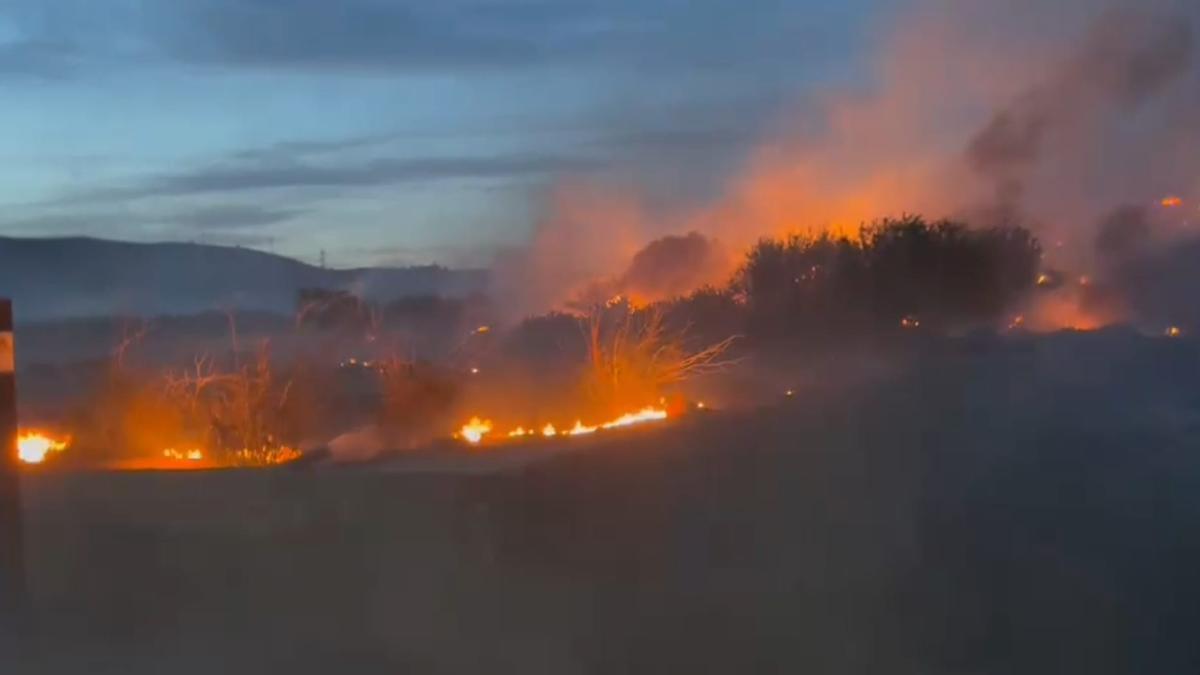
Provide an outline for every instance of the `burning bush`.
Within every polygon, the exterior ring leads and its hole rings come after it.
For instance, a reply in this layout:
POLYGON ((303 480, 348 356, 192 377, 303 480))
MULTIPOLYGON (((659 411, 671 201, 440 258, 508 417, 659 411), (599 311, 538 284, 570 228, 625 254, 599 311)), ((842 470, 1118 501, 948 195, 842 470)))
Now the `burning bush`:
POLYGON ((212 359, 203 357, 197 359, 192 370, 168 376, 165 387, 168 400, 176 406, 186 421, 185 432, 195 440, 197 445, 219 455, 225 462, 235 465, 264 465, 275 464, 296 457, 298 453, 285 437, 287 430, 286 406, 292 381, 279 381, 275 378, 270 361, 269 343, 264 340, 251 364, 241 364, 235 352, 233 368, 225 373, 215 368, 212 359))
POLYGON ((631 405, 656 400, 665 388, 689 378, 717 370, 730 363, 722 358, 736 338, 729 337, 698 351, 687 350, 682 333, 668 330, 660 307, 638 310, 623 302, 596 308, 588 317, 586 325, 588 367, 585 374, 585 387, 590 398, 607 412, 616 412, 631 405))

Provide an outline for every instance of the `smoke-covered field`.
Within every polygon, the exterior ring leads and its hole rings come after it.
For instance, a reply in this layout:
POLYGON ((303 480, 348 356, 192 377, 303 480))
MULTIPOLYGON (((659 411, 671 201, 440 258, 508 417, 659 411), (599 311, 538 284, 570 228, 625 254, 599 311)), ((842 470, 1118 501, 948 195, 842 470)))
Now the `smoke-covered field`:
POLYGON ((415 672, 936 672, 1191 672, 1200 658, 1191 634, 1200 605, 1195 532, 1200 523, 1200 470, 1194 451, 1200 435, 1200 351, 1192 340, 1150 339, 1120 330, 1019 339, 963 339, 912 344, 906 367, 874 375, 869 387, 813 382, 760 408, 699 414, 650 430, 630 430, 565 448, 568 439, 478 453, 447 452, 387 460, 367 467, 183 473, 45 473, 26 482, 30 579, 39 631, 28 658, 52 672, 415 672))

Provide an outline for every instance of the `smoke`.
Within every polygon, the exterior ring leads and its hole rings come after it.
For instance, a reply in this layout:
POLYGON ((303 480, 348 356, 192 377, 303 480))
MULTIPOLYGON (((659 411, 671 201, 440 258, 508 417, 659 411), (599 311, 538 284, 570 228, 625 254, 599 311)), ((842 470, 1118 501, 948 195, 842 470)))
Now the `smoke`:
MULTIPOLYGON (((739 251, 763 236, 799 232, 854 233, 862 223, 905 213, 964 219, 975 224, 1009 223, 1030 226, 1047 244, 1047 265, 1086 270, 1097 264, 1095 241, 1107 215, 1124 205, 1153 209, 1165 194, 1179 195, 1193 211, 1200 195, 1200 69, 1196 53, 1200 8, 1173 0, 1154 0, 1128 5, 1078 0, 1059 3, 930 0, 921 3, 878 41, 870 80, 857 86, 811 92, 791 110, 781 111, 779 125, 749 152, 745 163, 711 199, 651 213, 652 196, 636 190, 572 185, 549 201, 530 245, 502 265, 500 276, 525 310, 559 305, 595 280, 621 279, 643 245, 670 233, 695 232, 739 251)), ((675 255, 684 267, 690 248, 654 248, 654 268, 675 255)), ((1126 246, 1135 233, 1109 230, 1102 248, 1126 246)), ((678 293, 674 284, 652 285, 661 293, 678 293)), ((737 263, 728 255, 726 275, 737 263)), ((722 273, 708 269, 706 281, 722 273)))
POLYGON ((571 304, 584 308, 596 305, 618 296, 622 296, 637 304, 680 296, 707 284, 717 284, 727 280, 728 271, 736 261, 736 257, 723 245, 696 232, 691 232, 685 235, 669 235, 652 241, 633 255, 627 269, 617 277, 593 282, 572 298, 571 304))
POLYGON ((1025 188, 1046 152, 1069 158, 1080 152, 1069 143, 1090 144, 1106 141, 1102 134, 1110 130, 1109 117, 1126 119, 1186 74, 1194 53, 1192 26, 1177 21, 1116 11, 1103 15, 1093 27, 1079 51, 1046 80, 1023 92, 1013 103, 999 110, 987 125, 970 141, 967 153, 971 167, 994 185, 996 211, 1008 217, 1018 217, 1025 188))

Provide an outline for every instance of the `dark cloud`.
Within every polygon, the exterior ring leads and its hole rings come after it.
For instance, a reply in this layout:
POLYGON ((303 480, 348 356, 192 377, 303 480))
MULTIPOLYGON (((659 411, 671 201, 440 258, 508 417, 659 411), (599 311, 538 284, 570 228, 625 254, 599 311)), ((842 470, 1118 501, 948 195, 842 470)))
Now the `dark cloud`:
POLYGON ((100 190, 76 196, 75 201, 102 201, 251 191, 263 189, 365 187, 437 180, 507 178, 588 170, 597 166, 597 162, 588 158, 546 155, 510 155, 491 157, 454 157, 386 158, 336 166, 297 162, 236 162, 150 178, 138 185, 100 190))
POLYGON ((78 64, 78 50, 70 44, 56 43, 47 41, 25 40, 0 45, 0 76, 23 76, 39 78, 58 78, 67 76, 75 70, 78 64))
POLYGON ((823 3, 787 0, 748 3, 743 0, 458 0, 182 0, 166 3, 145 3, 116 0, 101 5, 77 0, 17 0, 13 13, 32 40, 52 36, 60 45, 118 54, 134 43, 143 55, 219 66, 319 70, 504 69, 586 63, 616 64, 637 68, 714 68, 750 64, 794 67, 802 58, 839 44, 837 26, 844 26, 847 9, 867 2, 823 3))
POLYGON ((135 211, 116 209, 48 210, 0 220, 0 231, 21 234, 54 235, 83 232, 97 236, 125 235, 136 232, 153 233, 179 229, 181 235, 189 236, 197 233, 238 241, 249 245, 250 238, 264 236, 248 234, 244 231, 285 222, 306 212, 301 209, 276 209, 254 205, 222 205, 163 211, 135 211))
POLYGON ((234 154, 234 158, 240 160, 267 161, 285 161, 332 154, 366 148, 371 148, 388 142, 397 138, 397 134, 367 134, 349 138, 330 140, 297 140, 280 142, 264 147, 247 148, 234 154))
POLYGON ((202 208, 177 214, 168 218, 171 223, 201 230, 228 230, 254 228, 284 222, 302 214, 303 210, 293 209, 272 209, 254 205, 227 205, 202 208))

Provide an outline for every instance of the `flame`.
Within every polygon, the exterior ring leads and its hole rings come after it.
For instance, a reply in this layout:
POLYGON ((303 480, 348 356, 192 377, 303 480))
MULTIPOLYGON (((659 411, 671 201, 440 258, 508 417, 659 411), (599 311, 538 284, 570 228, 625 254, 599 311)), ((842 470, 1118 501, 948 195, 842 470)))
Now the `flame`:
POLYGON ((652 407, 646 407, 639 411, 625 414, 614 420, 600 425, 604 429, 609 429, 637 424, 642 422, 662 420, 667 418, 667 413, 665 410, 652 407))
POLYGON ((599 427, 595 426, 587 426, 583 424, 581 420, 576 420, 574 427, 564 432, 568 435, 573 436, 590 434, 596 432, 599 427))
POLYGON ((1176 196, 1166 196, 1159 203, 1165 208, 1175 208, 1183 206, 1183 200, 1176 196))
POLYGON ((18 456, 21 461, 28 464, 41 464, 49 454, 63 451, 69 446, 69 440, 58 440, 45 433, 35 431, 19 433, 17 442, 18 456))
MULTIPOLYGON (((539 434, 547 438, 563 435, 570 436, 588 435, 598 431, 630 426, 667 419, 670 413, 664 408, 647 406, 637 411, 628 413, 609 421, 593 425, 585 424, 581 419, 577 419, 572 427, 561 432, 553 423, 548 423, 541 427, 540 432, 536 431, 536 427, 527 428, 521 425, 503 434, 508 438, 521 438, 539 434)), ((471 418, 454 436, 473 444, 480 444, 486 435, 493 431, 493 422, 476 416, 471 418)), ((705 408, 702 403, 696 407, 705 408)))
POLYGON ((1177 338, 1183 336, 1183 331, 1180 327, 1176 326, 1170 326, 1164 331, 1165 336, 1172 338, 1177 338))
POLYGON ((487 325, 481 325, 476 328, 474 332, 477 334, 485 334, 490 332, 491 328, 487 325))
POLYGON ((473 417, 458 431, 458 436, 470 443, 475 444, 480 443, 485 435, 492 431, 493 425, 490 420, 484 420, 477 417, 473 417))
POLYGON ((204 453, 199 449, 193 448, 182 451, 177 450, 174 448, 168 448, 163 450, 163 457, 169 459, 179 461, 204 461, 204 453))

